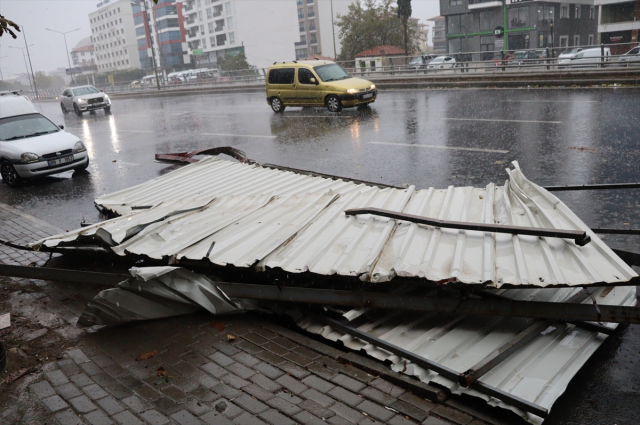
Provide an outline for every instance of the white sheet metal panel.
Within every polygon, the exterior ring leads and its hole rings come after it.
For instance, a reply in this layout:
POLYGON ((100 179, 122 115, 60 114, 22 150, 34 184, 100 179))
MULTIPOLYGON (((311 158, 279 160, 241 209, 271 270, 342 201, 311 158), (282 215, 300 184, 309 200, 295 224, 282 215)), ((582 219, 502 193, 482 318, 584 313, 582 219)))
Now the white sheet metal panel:
MULTIPOLYGON (((483 316, 457 316, 452 320, 441 315, 398 311, 382 313, 378 311, 352 310, 344 315, 358 329, 428 359, 442 364, 463 373, 534 322, 530 319, 483 316)), ((573 377, 606 338, 604 334, 586 330, 574 325, 558 322, 480 378, 480 381, 549 409, 562 394, 573 377)), ((348 348, 364 351, 378 360, 391 362, 393 371, 414 376, 427 383, 436 383, 446 387, 456 394, 462 393, 481 398, 493 405, 512 410, 534 425, 544 421, 540 418, 476 391, 462 387, 457 383, 417 366, 382 349, 305 317, 297 321, 298 325, 307 331, 321 335, 332 341, 342 341, 348 348)), ((539 301, 563 302, 581 289, 576 288, 553 288, 549 289, 522 289, 500 290, 499 294, 515 299, 529 299, 539 301)), ((635 287, 599 288, 594 294, 598 304, 633 306, 636 302, 635 287)), ((613 329, 617 324, 609 324, 613 329)))
POLYGON ((262 194, 281 195, 294 195, 308 193, 322 193, 332 190, 337 193, 346 193, 357 188, 367 189, 368 186, 338 179, 334 180, 322 177, 316 177, 280 170, 222 160, 215 157, 208 157, 198 162, 188 165, 139 185, 100 197, 95 200, 96 204, 119 214, 129 213, 134 206, 153 206, 163 201, 199 197, 218 197, 226 195, 233 195, 237 196, 262 194))
POLYGON ((37 242, 51 246, 72 241, 76 237, 90 237, 92 232, 120 255, 135 254, 157 259, 206 259, 217 265, 279 269, 293 273, 309 272, 321 275, 354 276, 366 281, 383 282, 398 276, 436 281, 453 280, 469 284, 481 284, 498 288, 506 284, 516 286, 580 285, 626 282, 638 275, 616 255, 573 213, 555 196, 527 180, 516 164, 504 186, 489 185, 485 188, 457 187, 417 190, 412 186, 406 189, 383 188, 208 158, 146 183, 96 200, 98 204, 111 207, 128 216, 37 242), (571 240, 438 228, 371 215, 345 216, 344 209, 373 207, 446 220, 587 231, 593 241, 581 248, 571 240), (130 209, 149 205, 156 206, 146 210, 130 209))

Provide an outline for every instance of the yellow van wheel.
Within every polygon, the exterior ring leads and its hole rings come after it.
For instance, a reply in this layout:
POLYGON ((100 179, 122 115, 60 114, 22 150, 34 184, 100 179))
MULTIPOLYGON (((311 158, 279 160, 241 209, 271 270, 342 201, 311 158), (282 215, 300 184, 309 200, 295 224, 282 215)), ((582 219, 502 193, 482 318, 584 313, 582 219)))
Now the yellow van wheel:
POLYGON ((340 112, 342 109, 342 105, 340 99, 335 95, 328 95, 325 101, 327 108, 330 112, 340 112))
POLYGON ((285 107, 280 98, 274 96, 271 100, 271 106, 273 111, 277 113, 281 113, 285 111, 285 107))

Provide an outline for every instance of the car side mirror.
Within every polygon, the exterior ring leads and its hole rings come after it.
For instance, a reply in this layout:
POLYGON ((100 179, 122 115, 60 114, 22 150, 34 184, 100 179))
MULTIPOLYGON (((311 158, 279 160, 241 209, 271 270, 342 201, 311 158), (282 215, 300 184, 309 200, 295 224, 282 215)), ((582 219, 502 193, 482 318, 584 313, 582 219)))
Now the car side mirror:
POLYGON ((62 131, 64 129, 64 125, 58 125, 58 126, 62 131))
POLYGON ((314 84, 318 85, 318 83, 316 79, 312 77, 311 79, 310 77, 310 81, 313 85, 314 84))

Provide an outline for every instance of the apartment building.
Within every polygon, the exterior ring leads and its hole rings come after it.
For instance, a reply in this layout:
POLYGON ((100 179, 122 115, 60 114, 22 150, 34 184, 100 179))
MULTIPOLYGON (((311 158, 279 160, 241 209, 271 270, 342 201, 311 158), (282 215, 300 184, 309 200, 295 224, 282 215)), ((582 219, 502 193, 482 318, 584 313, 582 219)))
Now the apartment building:
POLYGON ((294 44, 296 59, 311 57, 315 55, 320 55, 335 58, 337 54, 341 51, 341 44, 337 32, 337 28, 334 28, 335 21, 337 14, 344 15, 348 14, 348 7, 356 0, 296 0, 299 35, 299 39, 294 44))
POLYGON ((195 68, 208 67, 215 67, 219 57, 244 52, 249 63, 260 68, 265 68, 276 61, 290 60, 294 58, 293 44, 298 38, 298 31, 295 4, 292 0, 271 0, 267 2, 260 0, 180 0, 182 4, 186 31, 187 53, 195 63, 195 68))
POLYGON ((624 53, 637 45, 639 40, 640 24, 640 1, 610 0, 597 0, 595 4, 599 9, 599 14, 598 31, 601 37, 601 42, 605 44, 612 44, 611 49, 612 54, 620 54, 624 53))
POLYGON ((432 33, 433 49, 435 53, 447 53, 446 24, 446 19, 443 15, 431 18, 427 20, 435 23, 432 29, 432 33))
POLYGON ((91 37, 86 37, 79 42, 70 52, 72 66, 82 68, 83 72, 93 72, 97 71, 95 60, 95 48, 91 41, 91 37))
POLYGON ((495 0, 440 0, 440 11, 446 19, 446 29, 447 51, 451 54, 461 52, 480 52, 473 55, 474 60, 490 60, 495 56, 494 51, 545 48, 562 48, 597 44, 598 14, 593 0, 575 0, 571 3, 559 1, 495 0))
POLYGON ((183 11, 183 4, 175 0, 158 0, 157 4, 150 0, 133 0, 135 4, 132 8, 136 35, 137 49, 142 69, 148 72, 154 71, 153 62, 154 50, 158 69, 167 73, 176 71, 191 67, 191 60, 188 54, 187 49, 185 21, 183 11))
POLYGON ((101 73, 140 67, 140 61, 137 48, 135 27, 133 17, 132 5, 130 0, 104 0, 97 4, 97 10, 89 14, 91 30, 91 42, 95 49, 94 54, 97 71, 101 73))

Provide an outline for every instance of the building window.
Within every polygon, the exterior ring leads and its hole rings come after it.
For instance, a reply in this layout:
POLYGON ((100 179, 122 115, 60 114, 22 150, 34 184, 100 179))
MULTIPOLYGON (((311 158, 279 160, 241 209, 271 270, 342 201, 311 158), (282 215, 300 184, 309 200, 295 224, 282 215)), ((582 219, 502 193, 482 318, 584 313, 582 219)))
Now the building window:
POLYGON ((198 13, 198 17, 199 21, 202 21, 203 20, 203 16, 202 11, 199 11, 198 13))
POLYGON ((215 21, 215 31, 218 32, 223 30, 224 28, 224 19, 220 19, 220 20, 215 21))
POLYGON ((306 35, 301 35, 300 38, 300 42, 298 43, 303 44, 307 44, 307 42, 306 35))
POLYGON ((221 34, 216 36, 216 44, 217 46, 221 46, 225 45, 227 36, 226 34, 221 34))
POLYGON ((564 48, 568 47, 568 36, 560 36, 560 40, 559 38, 560 44, 559 48, 564 48))
POLYGON ((593 46, 594 44, 594 35, 592 34, 591 33, 588 37, 588 44, 589 46, 593 46))
POLYGON ((235 34, 232 32, 231 32, 228 34, 229 38, 229 43, 230 45, 234 45, 235 43, 235 34))
POLYGON ((209 33, 213 33, 214 31, 214 23, 209 21, 208 26, 209 33))
POLYGON ((309 44, 317 44, 317 38, 315 33, 311 33, 309 37, 309 44))
POLYGON ((463 32, 462 27, 462 16, 465 16, 463 15, 449 15, 451 16, 447 16, 447 33, 450 34, 459 34, 463 32))
POLYGON ((297 6, 302 6, 303 4, 303 0, 297 0, 297 6))
POLYGON ((204 38, 202 39, 201 40, 202 47, 203 49, 206 48, 206 39, 204 38))
POLYGON ((208 8, 206 9, 207 17, 208 19, 212 19, 213 15, 213 11, 212 8, 208 8))
POLYGON ((560 9, 560 18, 563 19, 568 19, 569 17, 569 8, 567 5, 563 5, 560 9))
POLYGON ((203 35, 205 34, 204 25, 200 25, 199 27, 200 31, 200 34, 203 35))
POLYGON ((508 9, 509 24, 509 28, 526 28, 529 24, 529 6, 527 6, 508 9))
POLYGON ((580 19, 581 17, 581 5, 575 5, 574 9, 575 11, 575 19, 580 19))
POLYGON ((216 17, 221 16, 223 11, 223 6, 221 5, 216 5, 218 6, 214 6, 213 11, 213 16, 216 17))
POLYGON ((233 30, 233 17, 228 17, 227 20, 227 26, 228 30, 233 30))
POLYGON ((310 53, 313 54, 317 54, 318 52, 317 46, 311 46, 310 49, 310 53))
POLYGON ((299 31, 301 32, 305 32, 305 23, 306 22, 302 21, 300 22, 299 23, 299 31))
POLYGON ((210 39, 210 45, 211 47, 215 47, 216 43, 215 45, 215 36, 211 36, 210 39))
POLYGON ((314 21, 310 21, 309 26, 309 31, 314 31, 316 30, 316 26, 315 19, 314 21))
POLYGON ((463 4, 463 0, 449 0, 450 6, 459 6, 463 4))
POLYGON ((315 16, 315 14, 313 6, 310 6, 308 7, 307 16, 310 18, 315 16))
POLYGON ((299 19, 303 19, 305 17, 304 13, 304 9, 298 9, 298 17, 299 19))
POLYGON ((595 19, 595 9, 592 5, 589 9, 589 19, 595 19))
POLYGON ((574 35, 574 46, 580 46, 580 35, 574 35))
POLYGON ((225 5, 225 7, 226 15, 230 15, 232 13, 231 4, 230 2, 226 2, 225 5))
POLYGON ((305 58, 308 56, 307 49, 305 48, 303 49, 297 49, 296 52, 296 59, 305 58))

